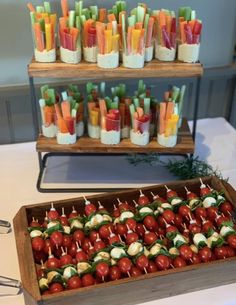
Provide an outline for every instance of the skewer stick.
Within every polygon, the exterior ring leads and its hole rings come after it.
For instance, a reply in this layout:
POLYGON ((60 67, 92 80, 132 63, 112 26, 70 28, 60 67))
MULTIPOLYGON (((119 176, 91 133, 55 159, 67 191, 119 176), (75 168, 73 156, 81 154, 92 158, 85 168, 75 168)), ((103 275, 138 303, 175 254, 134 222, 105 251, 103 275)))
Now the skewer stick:
POLYGON ((175 269, 174 265, 172 264, 170 264, 171 268, 175 269))
POLYGON ((148 273, 146 267, 144 267, 145 274, 147 274, 148 273))
POLYGON ((140 190, 140 196, 144 196, 144 193, 143 195, 142 190, 140 190))
POLYGON ((131 277, 130 273, 131 272, 127 271, 128 276, 131 277))
POLYGON ((168 193, 169 189, 166 185, 165 185, 164 185, 168 193))
POLYGON ((186 186, 184 187, 186 191, 186 193, 190 193, 190 192, 186 186))

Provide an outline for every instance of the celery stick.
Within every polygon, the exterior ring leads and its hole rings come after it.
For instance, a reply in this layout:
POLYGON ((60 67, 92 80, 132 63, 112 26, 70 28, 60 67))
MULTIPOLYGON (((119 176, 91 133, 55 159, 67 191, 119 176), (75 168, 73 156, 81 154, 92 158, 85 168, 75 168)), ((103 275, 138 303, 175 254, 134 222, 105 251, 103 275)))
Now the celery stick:
POLYGON ((126 93, 126 85, 124 84, 120 84, 119 87, 119 95, 120 97, 124 97, 126 93))
POLYGON ((45 123, 45 121, 44 108, 46 104, 45 100, 44 99, 40 99, 39 101, 40 109, 41 117, 43 126, 45 123))
POLYGON ((177 102, 178 96, 179 96, 180 88, 179 88, 175 86, 173 86, 172 93, 172 100, 175 102, 177 102))
POLYGON ((143 23, 145 15, 145 11, 144 7, 140 6, 138 6, 137 9, 137 20, 138 22, 142 22, 143 23))
POLYGON ((105 96, 105 92, 106 84, 105 82, 101 82, 100 87, 100 91, 103 97, 105 96))
POLYGON ((93 83, 91 82, 89 82, 86 84, 86 88, 87 94, 90 94, 92 92, 93 88, 93 83))
POLYGON ((134 125, 134 117, 135 109, 134 104, 132 104, 128 107, 130 108, 131 121, 132 129, 134 125))
POLYGON ((49 88, 49 86, 47 85, 45 85, 40 88, 42 100, 43 99, 45 98, 45 94, 46 92, 49 88))
POLYGON ((72 109, 71 112, 71 116, 74 118, 76 118, 77 114, 77 110, 76 109, 72 109))
POLYGON ((82 15, 84 15, 86 19, 89 19, 90 17, 90 12, 88 8, 86 8, 82 10, 82 15))
POLYGON ((175 12, 173 11, 171 11, 171 17, 174 18, 175 18, 175 12))
POLYGON ((72 9, 69 13, 69 28, 70 28, 74 27, 75 21, 75 11, 73 10, 72 9))
POLYGON ((125 16, 123 13, 122 18, 122 28, 123 44, 123 50, 125 54, 127 54, 127 50, 126 37, 126 25, 125 20, 125 16))
POLYGON ((55 104, 56 100, 55 94, 55 90, 53 89, 48 89, 47 92, 49 98, 48 105, 52 105, 55 104))
POLYGON ((63 101, 67 100, 68 96, 66 91, 64 91, 60 94, 62 95, 62 99, 63 101))
MULTIPOLYGON (((80 17, 78 16, 76 16, 75 20, 75 24, 76 28, 80 29, 81 31, 81 24, 80 17)), ((81 35, 78 36, 81 37, 81 35)))
POLYGON ((138 94, 139 96, 142 92, 143 93, 145 85, 143 80, 139 80, 138 85, 138 94))
POLYGON ((34 12, 30 12, 31 23, 32 25, 33 26, 36 20, 35 19, 35 13, 34 12))
POLYGON ((39 21, 40 27, 43 32, 45 32, 45 20, 44 19, 40 19, 39 21))
POLYGON ((75 4, 75 11, 77 16, 81 16, 83 8, 83 1, 76 1, 75 4))
POLYGON ((137 16, 137 8, 135 8, 131 10, 131 15, 135 15, 135 19, 137 16))
POLYGON ((178 102, 179 106, 179 114, 181 117, 183 109, 184 97, 186 89, 186 85, 183 85, 181 88, 180 92, 179 103, 178 102))
POLYGON ((51 14, 51 7, 49 2, 44 2, 44 8, 46 13, 51 14))
POLYGON ((80 17, 80 21, 83 26, 86 21, 86 16, 85 15, 81 15, 80 17))
POLYGON ((185 20, 189 21, 190 19, 191 21, 191 11, 192 11, 190 7, 186 7, 185 10, 185 15, 184 16, 185 20))
POLYGON ((179 104, 175 104, 174 109, 174 114, 179 115, 179 104))
POLYGON ((144 98, 144 112, 145 114, 149 114, 150 112, 150 98, 144 98))
POLYGON ((191 15, 191 20, 195 20, 196 18, 196 11, 194 10, 192 10, 191 15))
POLYGON ((44 7, 42 6, 36 6, 36 12, 39 13, 44 13, 44 7))
POLYGON ((132 27, 134 27, 136 22, 136 17, 137 16, 133 15, 129 17, 128 18, 128 25, 132 27))
POLYGON ((95 20, 99 19, 98 18, 98 7, 96 6, 90 6, 90 9, 93 17, 93 15, 97 16, 95 17, 96 19, 95 20))
POLYGON ((134 98, 133 101, 133 103, 136 109, 139 107, 140 107, 140 103, 138 98, 134 98))

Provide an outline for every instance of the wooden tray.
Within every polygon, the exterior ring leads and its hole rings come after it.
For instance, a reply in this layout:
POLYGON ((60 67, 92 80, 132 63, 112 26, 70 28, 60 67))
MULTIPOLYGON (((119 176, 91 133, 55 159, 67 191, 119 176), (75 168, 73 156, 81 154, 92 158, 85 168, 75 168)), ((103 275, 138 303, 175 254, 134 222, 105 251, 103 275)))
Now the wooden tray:
POLYGON ((36 150, 39 152, 52 152, 75 153, 150 153, 154 152, 158 153, 181 154, 194 153, 194 143, 188 124, 187 119, 183 119, 183 122, 178 134, 178 141, 176 147, 169 148, 162 146, 158 144, 156 138, 153 138, 149 144, 145 146, 140 146, 132 144, 129 139, 124 139, 117 145, 105 145, 101 143, 99 139, 92 139, 87 136, 84 136, 78 139, 76 143, 71 145, 62 145, 58 144, 55 138, 51 139, 43 136, 39 136, 36 146, 36 150))
MULTIPOLYGON (((21 277, 24 293, 26 305, 48 305, 59 304, 75 305, 73 304, 88 305, 94 304, 99 305, 109 304, 122 305, 128 305, 140 303, 184 293, 219 286, 236 282, 236 257, 204 264, 194 265, 181 268, 158 272, 141 276, 137 278, 129 278, 101 284, 72 291, 66 291, 62 292, 58 295, 53 295, 41 296, 38 285, 33 256, 30 237, 27 231, 28 222, 34 217, 42 221, 45 215, 45 210, 50 208, 50 202, 26 206, 23 206, 16 215, 13 222, 14 226, 21 277)), ((134 198, 138 199, 139 195, 139 189, 98 195, 87 197, 94 202, 100 200, 105 207, 111 211, 118 196, 121 200, 127 200, 130 204, 134 198)), ((236 209, 236 192, 230 185, 214 177, 207 177, 202 179, 218 191, 223 190, 228 201, 232 202, 236 209)), ((84 198, 80 198, 57 201, 53 203, 58 210, 65 206, 65 213, 70 212, 73 205, 83 214, 84 204, 84 198)), ((173 189, 177 191, 180 195, 185 195, 184 185, 193 191, 197 191, 200 184, 198 178, 193 180, 174 182, 167 184, 173 189)), ((161 196, 165 196, 165 189, 163 185, 142 188, 145 194, 150 195, 150 191, 156 192, 161 196)))

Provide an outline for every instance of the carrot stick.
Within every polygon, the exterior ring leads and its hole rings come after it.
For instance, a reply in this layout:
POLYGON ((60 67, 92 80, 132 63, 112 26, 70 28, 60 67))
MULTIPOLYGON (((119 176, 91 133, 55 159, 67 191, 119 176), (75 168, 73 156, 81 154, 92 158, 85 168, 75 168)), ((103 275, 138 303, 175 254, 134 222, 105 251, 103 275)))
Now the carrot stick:
POLYGON ((166 18, 166 26, 167 32, 170 36, 172 21, 172 17, 169 15, 167 15, 166 18))
POLYGON ((70 109, 70 103, 67 101, 63 101, 61 104, 62 114, 64 119, 65 119, 71 116, 70 109))
POLYGON ((107 18, 107 12, 106 8, 101 8, 99 11, 99 21, 105 23, 107 18))
POLYGON ((62 118, 62 115, 60 106, 57 102, 54 106, 55 108, 57 119, 62 118))
POLYGON ((67 0, 61 0, 62 15, 65 17, 67 17, 69 15, 69 11, 68 4, 67 0))
POLYGON ((36 12, 36 11, 32 3, 28 3, 27 6, 31 13, 32 12, 36 12))
POLYGON ((50 20, 50 22, 53 26, 54 31, 56 28, 57 19, 57 15, 55 14, 50 14, 49 18, 50 20))
POLYGON ((50 106, 44 106, 43 110, 44 112, 45 121, 46 125, 47 126, 51 125, 54 121, 54 114, 55 112, 54 107, 50 106))
POLYGON ((62 117, 59 117, 57 121, 57 124, 59 129, 61 133, 67 133, 69 132, 67 127, 66 123, 62 117))
POLYGON ((180 25, 180 38, 182 43, 185 43, 186 41, 186 36, 184 28, 186 23, 187 25, 187 22, 185 21, 183 22, 181 22, 180 25))
POLYGON ((104 54, 105 52, 105 34, 104 36, 105 25, 103 23, 97 22, 96 25, 97 37, 99 52, 100 54, 104 54))
POLYGON ((105 37, 105 54, 110 54, 112 50, 112 29, 110 30, 106 30, 104 31, 105 37))
POLYGON ((139 118, 143 116, 144 114, 143 108, 139 107, 137 107, 137 111, 138 115, 139 118))
POLYGON ((188 23, 190 26, 192 32, 193 34, 193 30, 195 25, 196 20, 190 20, 188 23))
POLYGON ((63 17, 59 18, 59 24, 61 29, 67 28, 67 22, 68 18, 66 17, 63 17))
POLYGON ((116 19, 115 14, 108 14, 107 18, 109 22, 116 21, 116 19))
POLYGON ((104 131, 106 128, 106 117, 107 111, 106 104, 105 100, 100 99, 99 101, 99 105, 101 114, 101 127, 104 131))
POLYGON ((75 28, 71 28, 70 31, 70 33, 72 36, 73 50, 76 51, 77 47, 77 40, 79 36, 79 29, 75 28))
POLYGON ((84 24, 83 37, 83 41, 84 47, 88 47, 88 40, 89 34, 89 30, 94 24, 94 20, 92 19, 88 19, 84 24))
POLYGON ((46 23, 45 26, 46 42, 46 50, 49 51, 52 49, 52 25, 50 23, 46 23))
POLYGON ((143 26, 143 23, 141 22, 136 22, 135 27, 135 29, 141 30, 143 26))
POLYGON ((117 35, 113 35, 112 38, 112 49, 114 52, 118 52, 119 50, 119 37, 120 37, 118 33, 117 35))
POLYGON ((141 34, 141 30, 139 30, 133 29, 132 32, 131 45, 132 51, 135 55, 138 52, 139 42, 141 34))
POLYGON ((174 112, 174 102, 168 102, 167 105, 166 111, 166 115, 165 120, 169 120, 174 112))
POLYGON ((113 23, 107 23, 107 30, 112 30, 113 29, 112 24, 113 23))
POLYGON ((153 32, 154 24, 155 19, 152 17, 150 17, 148 23, 146 38, 146 47, 150 47, 152 43, 153 32))
POLYGON ((39 23, 35 23, 34 26, 34 28, 36 43, 38 51, 42 52, 43 51, 45 47, 44 45, 43 34, 41 30, 40 24, 39 23))
POLYGON ((166 16, 164 12, 162 11, 160 11, 158 17, 158 22, 161 29, 163 26, 166 26, 166 16))
POLYGON ((131 49, 131 44, 132 34, 132 30, 135 28, 130 26, 128 28, 127 43, 128 56, 130 54, 132 50, 131 49))
POLYGON ((142 29, 141 32, 139 39, 138 48, 138 53, 142 55, 143 53, 143 52, 145 45, 144 38, 145 40, 145 29, 142 29))
POLYGON ((88 102, 88 109, 89 111, 93 110, 96 106, 96 103, 94 102, 88 102))

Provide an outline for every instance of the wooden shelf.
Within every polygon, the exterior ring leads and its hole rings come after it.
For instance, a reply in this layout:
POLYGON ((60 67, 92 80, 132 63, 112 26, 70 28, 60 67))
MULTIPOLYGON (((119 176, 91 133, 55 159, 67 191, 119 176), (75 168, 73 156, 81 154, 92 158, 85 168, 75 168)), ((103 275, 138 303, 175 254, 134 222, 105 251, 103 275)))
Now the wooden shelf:
POLYGON ((82 137, 78 139, 76 143, 72 145, 63 145, 57 144, 56 139, 47 138, 43 136, 39 136, 36 146, 36 150, 39 152, 46 152, 69 153, 110 153, 114 154, 119 153, 150 153, 175 154, 179 154, 194 153, 194 144, 186 118, 185 120, 184 118, 183 123, 178 135, 178 142, 176 146, 172 148, 168 148, 161 146, 157 143, 156 138, 153 138, 151 142, 146 146, 138 146, 131 143, 129 139, 124 139, 117 145, 105 145, 99 142, 101 140, 92 139, 87 136, 82 137))
POLYGON ((157 60, 147 63, 143 69, 132 69, 126 68, 122 66, 116 69, 106 69, 98 68, 96 64, 84 62, 84 61, 76 65, 69 64, 63 63, 59 60, 54 63, 39 63, 34 60, 28 65, 28 72, 29 76, 33 77, 46 78, 83 78, 87 79, 94 78, 99 79, 120 78, 148 78, 146 77, 155 78, 172 78, 179 77, 177 78, 198 77, 203 74, 203 66, 199 63, 191 64, 179 62, 178 61, 172 62, 161 62, 157 60))

